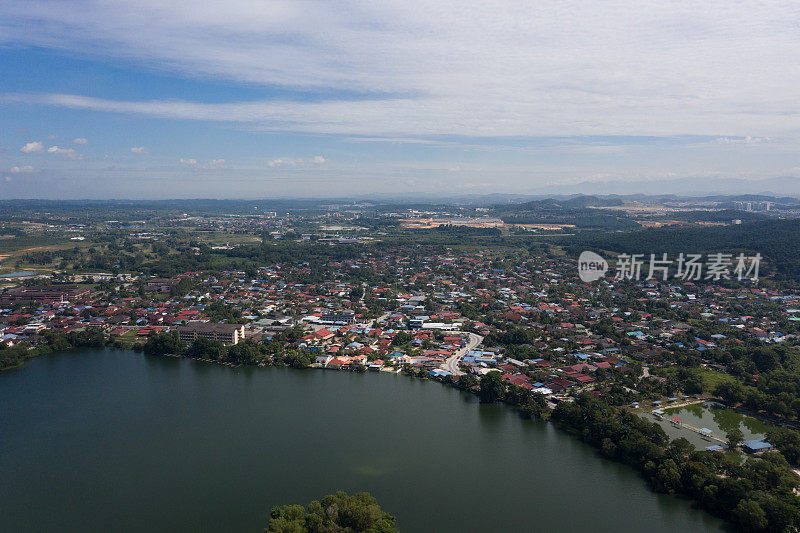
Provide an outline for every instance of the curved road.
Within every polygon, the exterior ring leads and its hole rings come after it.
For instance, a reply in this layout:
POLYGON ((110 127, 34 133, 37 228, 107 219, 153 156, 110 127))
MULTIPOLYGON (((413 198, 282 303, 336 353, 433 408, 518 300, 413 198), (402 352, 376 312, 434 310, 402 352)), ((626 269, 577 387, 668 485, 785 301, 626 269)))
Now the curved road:
POLYGON ((458 369, 458 364, 460 360, 465 354, 479 345, 483 341, 483 337, 479 335, 469 332, 469 341, 464 347, 456 351, 454 355, 449 358, 440 367, 454 375, 463 375, 464 373, 458 369))

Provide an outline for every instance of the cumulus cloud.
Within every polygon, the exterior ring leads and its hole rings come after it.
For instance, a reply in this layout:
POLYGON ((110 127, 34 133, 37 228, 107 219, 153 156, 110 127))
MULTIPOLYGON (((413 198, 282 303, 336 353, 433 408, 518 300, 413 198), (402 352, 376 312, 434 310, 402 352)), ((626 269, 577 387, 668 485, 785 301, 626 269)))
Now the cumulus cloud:
POLYGON ((224 166, 227 160, 221 158, 213 159, 202 165, 197 159, 193 158, 181 158, 179 161, 181 165, 196 169, 203 170, 210 170, 217 169, 224 166))
POLYGON ((272 168, 279 167, 292 164, 296 164, 293 160, 289 160, 278 158, 274 159, 267 162, 267 166, 272 168))
POLYGON ((32 141, 34 142, 29 142, 24 145, 20 150, 21 152, 26 153, 41 153, 45 151, 43 143, 39 141, 32 141))
POLYGON ((797 5, 791 0, 773 0, 766 10, 760 3, 741 0, 711 0, 699 3, 671 2, 644 5, 634 0, 587 3, 581 0, 513 1, 472 5, 468 11, 457 0, 344 2, 278 0, 260 6, 246 0, 182 2, 76 0, 69 3, 43 0, 35 3, 6 3, 0 26, 0 42, 132 60, 146 66, 236 82, 283 86, 326 98, 210 103, 173 100, 111 101, 71 95, 25 96, 32 101, 54 105, 170 118, 239 122, 270 131, 293 131, 393 138, 456 135, 488 137, 590 135, 694 135, 773 137, 798 132, 797 86, 800 81, 800 49, 797 45, 797 5))
POLYGON ((9 172, 12 174, 28 174, 36 172, 36 170, 33 166, 27 165, 22 166, 14 166, 10 168, 9 172))
POLYGON ((279 167, 298 167, 312 165, 322 165, 328 161, 322 156, 315 156, 307 160, 302 158, 278 158, 271 160, 266 163, 268 167, 274 168, 279 167))
POLYGON ((84 157, 73 149, 69 148, 61 148, 55 145, 47 148, 47 153, 49 154, 61 156, 65 158, 75 160, 79 160, 84 157))
POLYGON ((76 138, 72 140, 73 144, 80 145, 86 145, 88 142, 89 141, 85 138, 76 138))
POLYGON ((146 154, 147 152, 146 148, 141 146, 139 147, 132 147, 130 148, 130 152, 134 154, 146 154))
MULTIPOLYGON (((43 143, 39 141, 33 141, 26 144, 19 150, 24 153, 44 153, 61 156, 70 159, 82 159, 82 156, 73 149, 67 148, 60 148, 57 144, 46 149, 43 143)), ((26 166, 13 168, 21 169, 17 172, 28 172, 34 167, 26 166)))

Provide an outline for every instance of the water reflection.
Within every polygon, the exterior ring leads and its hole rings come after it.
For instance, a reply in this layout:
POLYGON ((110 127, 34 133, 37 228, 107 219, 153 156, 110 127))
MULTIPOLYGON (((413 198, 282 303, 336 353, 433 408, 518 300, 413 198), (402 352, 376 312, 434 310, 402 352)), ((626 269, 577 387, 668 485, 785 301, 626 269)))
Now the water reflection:
POLYGON ((504 405, 475 405, 476 397, 432 383, 398 376, 274 368, 233 368, 183 359, 149 358, 131 352, 87 351, 76 359, 55 356, 59 368, 50 368, 49 358, 37 359, 18 371, 0 374, 1 435, 15 435, 0 447, 0 471, 6 475, 0 489, 0 531, 103 531, 169 531, 262 531, 272 505, 310 501, 338 489, 371 491, 397 517, 404 531, 564 531, 665 532, 718 530, 720 522, 674 497, 655 495, 631 468, 602 459, 595 449, 545 423, 526 421, 504 405), (112 481, 114 490, 96 490, 112 481))
POLYGON ((658 421, 671 437, 682 436, 697 446, 702 447, 717 443, 703 437, 685 428, 676 428, 667 422, 674 417, 680 419, 684 424, 698 428, 709 428, 714 436, 724 439, 729 431, 736 429, 741 430, 746 440, 763 438, 771 426, 757 419, 742 414, 732 409, 715 405, 706 405, 699 403, 677 408, 669 408, 665 409, 667 416, 665 421, 658 421))

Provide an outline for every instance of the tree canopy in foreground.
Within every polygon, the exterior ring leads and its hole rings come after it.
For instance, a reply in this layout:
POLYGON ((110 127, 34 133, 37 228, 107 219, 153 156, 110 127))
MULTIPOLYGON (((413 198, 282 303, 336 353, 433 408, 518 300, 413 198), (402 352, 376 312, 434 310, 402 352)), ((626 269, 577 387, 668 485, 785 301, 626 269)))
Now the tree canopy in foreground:
POLYGON ((327 495, 320 501, 313 500, 306 508, 300 505, 288 505, 272 508, 267 532, 280 533, 293 533, 316 532, 322 533, 345 532, 396 533, 395 517, 383 511, 373 496, 365 491, 351 495, 339 490, 335 495, 327 495))

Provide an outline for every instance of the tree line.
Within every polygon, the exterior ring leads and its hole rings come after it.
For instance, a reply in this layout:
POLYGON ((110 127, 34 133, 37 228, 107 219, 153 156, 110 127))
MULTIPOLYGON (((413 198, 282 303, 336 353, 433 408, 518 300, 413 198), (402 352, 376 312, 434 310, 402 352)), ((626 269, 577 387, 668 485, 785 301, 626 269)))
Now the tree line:
POLYGON ((107 341, 103 331, 98 328, 88 328, 84 330, 61 333, 46 331, 41 336, 41 341, 34 346, 27 341, 19 343, 9 347, 0 348, 0 371, 18 367, 30 358, 55 352, 84 347, 101 348, 105 346, 107 341))

